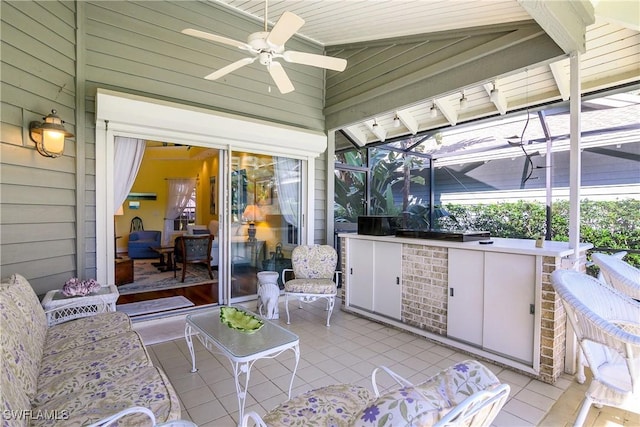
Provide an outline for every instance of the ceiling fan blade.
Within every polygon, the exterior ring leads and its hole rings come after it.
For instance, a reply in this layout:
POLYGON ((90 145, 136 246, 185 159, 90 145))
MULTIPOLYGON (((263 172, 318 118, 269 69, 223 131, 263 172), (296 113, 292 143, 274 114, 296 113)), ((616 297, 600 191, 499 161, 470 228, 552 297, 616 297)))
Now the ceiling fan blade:
POLYGON ((256 60, 256 56, 252 58, 244 58, 228 65, 204 77, 205 79, 210 80, 215 80, 242 67, 252 63, 256 60))
POLYGON ((274 46, 283 46, 302 26, 305 22, 303 19, 291 12, 285 11, 273 27, 266 40, 270 44, 274 46))
POLYGON ((324 68, 341 72, 346 68, 347 62, 345 59, 307 53, 294 51, 285 51, 283 54, 283 58, 288 62, 324 68))
POLYGON ((294 90, 294 87, 281 64, 277 61, 273 61, 268 65, 268 69, 271 76, 276 85, 282 94, 288 93, 294 90))
POLYGON ((181 31, 184 34, 208 40, 229 45, 245 50, 252 51, 251 46, 243 42, 238 41, 225 37, 189 28, 181 31))

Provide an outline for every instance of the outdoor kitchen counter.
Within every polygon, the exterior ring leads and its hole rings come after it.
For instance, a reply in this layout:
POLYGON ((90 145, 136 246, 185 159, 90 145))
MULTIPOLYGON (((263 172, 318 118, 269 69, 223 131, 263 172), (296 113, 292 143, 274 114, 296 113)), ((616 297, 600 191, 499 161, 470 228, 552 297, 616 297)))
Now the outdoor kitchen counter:
MULTIPOLYGON (((571 371, 573 366, 564 367, 565 349, 565 314, 550 282, 551 273, 558 268, 570 268, 573 251, 567 242, 545 241, 542 248, 537 248, 535 240, 491 238, 492 244, 481 244, 477 241, 460 242, 448 240, 350 234, 340 234, 342 267, 344 273, 342 309, 350 312, 405 329, 494 362, 515 368, 548 383, 554 383, 563 371, 571 371)), ((586 243, 580 245, 580 255, 577 262, 581 270, 585 268, 586 252, 593 245, 586 243)))
MULTIPOLYGON (((535 248, 536 240, 526 239, 498 238, 494 237, 487 239, 493 242, 492 244, 481 244, 477 241, 459 242, 447 240, 413 238, 390 236, 379 236, 352 234, 339 234, 339 238, 349 238, 373 241, 378 241, 438 247, 477 250, 488 252, 500 252, 516 254, 544 256, 559 257, 561 258, 568 257, 573 253, 573 249, 569 249, 569 242, 544 241, 542 248, 535 248)), ((580 251, 583 252, 593 247, 593 244, 583 243, 580 247, 580 251)))

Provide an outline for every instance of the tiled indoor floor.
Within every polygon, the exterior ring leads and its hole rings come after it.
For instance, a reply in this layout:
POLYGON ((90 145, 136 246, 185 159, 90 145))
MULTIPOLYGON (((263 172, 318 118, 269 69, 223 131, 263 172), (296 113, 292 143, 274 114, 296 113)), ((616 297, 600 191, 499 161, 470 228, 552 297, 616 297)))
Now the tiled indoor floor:
MULTIPOLYGON (((331 327, 325 327, 324 303, 305 304, 303 309, 293 308, 290 329, 300 337, 301 359, 295 379, 292 396, 327 384, 348 382, 371 388, 370 375, 375 366, 384 365, 414 382, 419 382, 452 364, 473 357, 452 349, 438 345, 418 336, 363 319, 340 310, 338 302, 331 319, 331 327)), ((174 322, 163 322, 155 331, 153 326, 137 327, 147 344, 173 336, 177 339, 148 345, 149 352, 157 365, 161 366, 168 375, 180 398, 183 418, 190 419, 201 427, 214 426, 218 427, 237 425, 238 405, 230 362, 222 355, 213 355, 194 339, 198 372, 190 373, 191 363, 188 349, 182 334, 184 330, 184 318, 176 318, 174 322)), ((494 426, 572 426, 587 385, 578 385, 570 375, 563 375, 555 385, 546 384, 510 370, 483 362, 511 387, 509 400, 494 422, 494 426)), ((251 372, 247 410, 263 414, 287 399, 287 391, 294 362, 294 352, 288 351, 275 358, 257 361, 251 372)), ((592 407, 586 426, 640 426, 640 416, 606 407, 600 410, 592 407)), ((278 323, 287 327, 283 302, 278 323)), ((252 303, 248 308, 255 309, 252 303)))

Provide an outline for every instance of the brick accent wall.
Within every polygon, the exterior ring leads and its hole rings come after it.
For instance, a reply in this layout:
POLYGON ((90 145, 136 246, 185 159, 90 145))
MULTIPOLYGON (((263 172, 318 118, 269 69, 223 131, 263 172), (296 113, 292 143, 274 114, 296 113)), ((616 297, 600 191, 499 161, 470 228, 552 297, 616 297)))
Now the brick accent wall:
POLYGON ((551 284, 551 273, 560 267, 560 258, 550 257, 543 257, 542 266, 541 325, 540 348, 540 379, 545 382, 554 383, 562 372, 564 365, 566 326, 566 314, 559 298, 555 292, 551 284))
POLYGON ((404 244, 402 252, 402 320, 409 325, 416 327, 441 335, 446 335, 447 329, 448 250, 447 248, 420 245, 404 244))

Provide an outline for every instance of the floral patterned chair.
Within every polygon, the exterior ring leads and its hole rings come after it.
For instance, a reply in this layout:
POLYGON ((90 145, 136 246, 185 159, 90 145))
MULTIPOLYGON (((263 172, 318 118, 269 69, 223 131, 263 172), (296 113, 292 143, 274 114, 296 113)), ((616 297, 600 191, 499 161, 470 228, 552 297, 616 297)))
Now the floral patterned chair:
POLYGON ((253 411, 245 414, 241 426, 246 427, 254 425, 262 427, 291 426, 355 426, 359 427, 442 426, 458 425, 473 426, 489 426, 506 402, 510 391, 509 385, 501 383, 489 369, 477 361, 468 360, 453 365, 422 383, 415 385, 385 367, 376 368, 372 375, 373 394, 363 387, 345 384, 331 385, 307 392, 282 404, 261 417, 253 411), (377 382, 378 372, 387 372, 400 387, 392 387, 381 395, 377 382))
POLYGON ((291 254, 292 269, 283 269, 281 274, 284 285, 285 303, 287 318, 287 324, 290 324, 290 320, 288 304, 290 298, 297 298, 300 302, 300 309, 303 302, 307 303, 316 301, 319 297, 327 300, 327 319, 326 326, 330 326, 330 319, 334 306, 337 289, 337 277, 339 273, 336 269, 337 263, 337 253, 333 247, 326 245, 303 245, 295 247, 291 254), (285 280, 287 272, 293 272, 295 279, 285 280))

